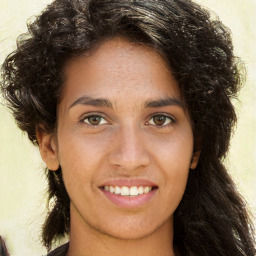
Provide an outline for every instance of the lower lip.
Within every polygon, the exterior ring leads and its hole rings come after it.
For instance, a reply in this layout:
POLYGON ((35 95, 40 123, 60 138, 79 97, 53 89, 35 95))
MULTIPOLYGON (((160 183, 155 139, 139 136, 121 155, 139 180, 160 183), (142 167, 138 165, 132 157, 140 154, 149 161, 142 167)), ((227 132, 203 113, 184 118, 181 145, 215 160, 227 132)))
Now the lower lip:
POLYGON ((116 205, 126 208, 134 208, 139 207, 143 205, 152 199, 152 198, 156 193, 157 189, 154 189, 152 190, 148 193, 136 196, 131 196, 133 197, 127 196, 123 196, 112 193, 109 192, 103 189, 101 189, 101 190, 106 197, 112 202, 116 205))

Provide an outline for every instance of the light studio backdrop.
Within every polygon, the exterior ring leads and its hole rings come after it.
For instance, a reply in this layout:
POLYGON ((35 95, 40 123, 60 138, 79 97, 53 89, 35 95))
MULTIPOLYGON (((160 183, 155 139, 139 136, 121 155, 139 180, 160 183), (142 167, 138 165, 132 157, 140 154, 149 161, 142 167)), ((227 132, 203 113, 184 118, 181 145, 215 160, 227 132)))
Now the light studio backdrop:
MULTIPOLYGON (((16 126, 14 120, 6 108, 0 105, 0 235, 4 237, 11 256, 25 256, 43 255, 47 252, 40 244, 40 229, 43 222, 46 210, 46 182, 43 170, 44 166, 42 162, 37 148, 31 145, 26 136, 16 126)), ((246 83, 239 96, 239 101, 235 102, 238 115, 238 123, 235 134, 232 139, 230 153, 226 162, 239 190, 248 202, 252 211, 256 212, 256 87, 256 36, 255 23, 256 4, 255 0, 196 0, 201 4, 213 11, 213 16, 217 15, 232 31, 234 46, 236 55, 242 57, 247 69, 247 78, 246 83)), ((15 49, 17 36, 26 31, 26 22, 28 18, 39 13, 51 0, 0 0, 0 62, 2 63, 7 54, 15 49)))

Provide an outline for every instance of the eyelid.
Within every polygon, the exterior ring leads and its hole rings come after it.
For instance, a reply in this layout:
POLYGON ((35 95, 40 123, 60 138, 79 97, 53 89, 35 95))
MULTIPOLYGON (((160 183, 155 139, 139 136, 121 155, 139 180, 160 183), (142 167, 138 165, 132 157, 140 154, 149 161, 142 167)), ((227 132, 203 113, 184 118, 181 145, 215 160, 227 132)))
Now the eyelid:
POLYGON ((163 125, 159 125, 159 126, 155 124, 150 124, 151 125, 159 127, 159 128, 167 126, 172 124, 176 122, 177 121, 175 117, 172 115, 168 113, 165 113, 161 112, 159 113, 155 113, 150 115, 148 120, 150 120, 146 122, 148 123, 146 124, 149 124, 149 122, 151 119, 157 116, 162 116, 171 120, 170 121, 168 124, 163 125))
POLYGON ((86 113, 80 116, 82 117, 79 117, 79 122, 82 123, 90 125, 90 124, 85 122, 84 120, 94 116, 96 116, 100 117, 106 121, 107 122, 103 124, 109 123, 108 118, 106 115, 106 114, 99 112, 88 112, 90 113, 86 113))
MULTIPOLYGON (((163 127, 170 125, 176 122, 176 118, 172 115, 168 113, 158 112, 160 113, 156 113, 152 114, 148 117, 148 121, 146 123, 150 125, 157 126, 160 128, 163 127), (156 116, 163 116, 171 120, 170 121, 168 124, 163 125, 149 124, 149 121, 156 116)), ((79 122, 83 124, 88 124, 86 125, 94 126, 84 121, 84 120, 90 117, 94 116, 98 116, 105 120, 104 124, 110 123, 109 122, 109 118, 105 113, 99 112, 89 112, 84 114, 79 117, 79 122)), ((97 125, 94 125, 96 126, 103 125, 101 124, 97 125)))

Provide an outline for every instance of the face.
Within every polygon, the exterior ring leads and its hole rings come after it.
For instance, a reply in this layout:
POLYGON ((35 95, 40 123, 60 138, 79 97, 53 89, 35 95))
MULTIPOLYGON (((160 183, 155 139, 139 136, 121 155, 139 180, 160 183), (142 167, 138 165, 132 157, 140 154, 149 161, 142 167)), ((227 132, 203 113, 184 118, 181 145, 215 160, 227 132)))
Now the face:
POLYGON ((66 78, 61 102, 58 107, 58 122, 56 134, 51 137, 52 159, 47 161, 49 169, 57 169, 59 164, 62 169, 64 182, 71 201, 71 228, 75 225, 114 237, 129 239, 141 238, 160 230, 171 228, 173 214, 182 198, 186 186, 193 148, 193 134, 188 114, 181 99, 178 85, 162 57, 151 48, 129 42, 123 39, 113 39, 100 45, 94 53, 88 57, 83 56, 72 59, 66 66, 66 78))

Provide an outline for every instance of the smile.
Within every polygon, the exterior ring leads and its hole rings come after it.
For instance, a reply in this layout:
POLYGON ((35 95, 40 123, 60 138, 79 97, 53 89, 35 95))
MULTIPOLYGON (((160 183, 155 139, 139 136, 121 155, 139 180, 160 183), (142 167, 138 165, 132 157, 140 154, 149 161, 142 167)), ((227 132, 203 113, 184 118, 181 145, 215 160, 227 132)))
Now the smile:
POLYGON ((155 187, 149 186, 133 186, 129 187, 125 186, 104 186, 103 188, 104 190, 117 195, 133 197, 138 196, 140 195, 149 193, 155 187))
POLYGON ((128 208, 132 209, 136 208, 141 207, 152 201, 158 194, 159 186, 153 181, 147 179, 139 178, 134 179, 114 179, 107 181, 98 187, 104 196, 106 198, 110 201, 115 205, 122 208, 128 208))

